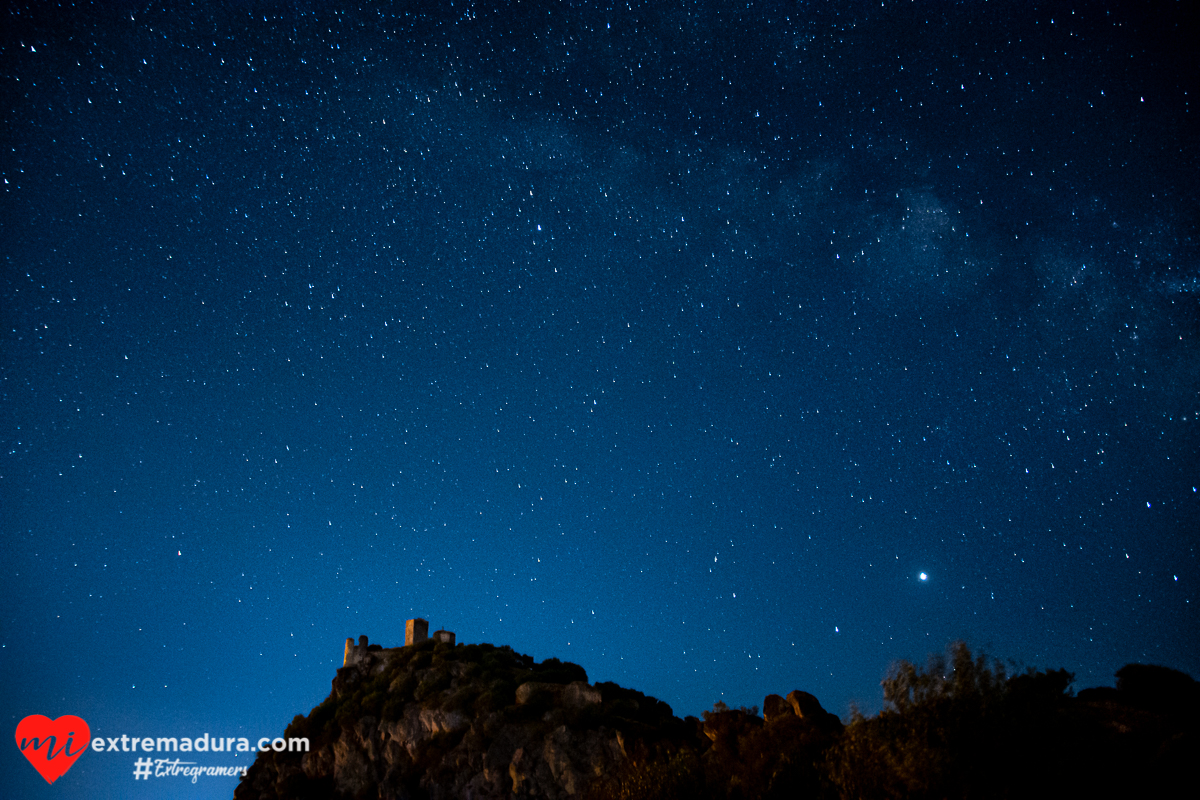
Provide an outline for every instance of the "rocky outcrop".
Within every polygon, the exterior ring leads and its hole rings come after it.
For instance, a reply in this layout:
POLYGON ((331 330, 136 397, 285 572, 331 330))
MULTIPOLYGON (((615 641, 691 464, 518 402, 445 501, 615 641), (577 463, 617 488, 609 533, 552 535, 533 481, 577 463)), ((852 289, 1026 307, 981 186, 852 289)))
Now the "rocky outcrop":
POLYGON ((567 685, 531 681, 522 684, 516 689, 515 698, 517 705, 523 705, 535 700, 540 695, 544 696, 544 702, 550 702, 572 708, 580 708, 590 705, 602 703, 602 696, 599 690, 588 685, 586 681, 575 681, 567 685))
POLYGON ((730 708, 720 701, 698 718, 677 719, 666 703, 611 683, 590 684, 582 667, 552 659, 539 663, 506 647, 458 645, 431 639, 399 649, 360 645, 334 679, 331 695, 307 716, 297 716, 284 732, 285 739, 308 739, 309 752, 261 752, 234 793, 237 800, 569 800, 740 798, 744 800, 853 797, 1190 796, 1200 745, 1194 722, 1200 707, 1200 686, 1186 674, 1165 667, 1131 664, 1117 672, 1117 687, 1068 692, 1072 676, 1065 669, 999 677, 965 652, 960 659, 964 676, 947 681, 944 662, 902 672, 908 691, 893 678, 885 682, 891 706, 872 719, 857 715, 847 727, 811 694, 800 690, 764 698, 762 717, 755 708, 730 708))
POLYGON ((766 695, 763 706, 763 719, 768 725, 776 724, 788 719, 797 718, 821 729, 832 732, 840 732, 843 726, 839 718, 825 710, 814 695, 800 690, 794 690, 788 694, 786 699, 776 694, 766 695))
POLYGON ((552 799, 581 797, 596 777, 617 772, 627 760, 626 741, 658 737, 662 731, 682 726, 665 703, 610 683, 591 686, 582 667, 552 659, 535 665, 532 658, 489 645, 452 645, 432 639, 413 647, 373 650, 338 672, 330 697, 306 717, 296 717, 285 736, 309 738, 309 753, 261 753, 234 795, 239 800, 286 798, 539 798, 552 799))
POLYGON ((741 797, 809 796, 818 785, 816 765, 842 724, 805 691, 766 697, 763 718, 753 709, 729 709, 719 703, 701 719, 678 719, 666 703, 612 683, 591 684, 583 667, 551 658, 539 663, 508 648, 484 644, 461 645, 436 637, 394 649, 370 645, 363 636, 334 678, 330 696, 306 716, 297 716, 284 732, 284 739, 308 739, 308 752, 261 752, 235 791, 235 800, 452 800, 559 800, 598 798, 725 796, 713 787, 740 786, 741 797))
POLYGON ((764 700, 763 709, 763 718, 768 724, 785 716, 794 714, 791 707, 781 696, 775 694, 768 694, 764 700))
POLYGON ((825 710, 815 696, 807 692, 794 690, 787 695, 787 701, 795 716, 829 732, 840 732, 843 727, 839 717, 825 710))

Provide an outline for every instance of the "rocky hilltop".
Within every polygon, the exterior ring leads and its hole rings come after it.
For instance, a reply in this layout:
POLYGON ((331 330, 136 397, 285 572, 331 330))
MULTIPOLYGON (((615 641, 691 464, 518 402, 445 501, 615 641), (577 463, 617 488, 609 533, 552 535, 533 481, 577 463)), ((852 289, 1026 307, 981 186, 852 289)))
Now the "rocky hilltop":
MULTIPOLYGON (((583 667, 551 658, 539 663, 506 647, 481 644, 456 646, 430 639, 408 647, 383 650, 373 645, 357 662, 338 670, 330 696, 307 716, 297 716, 285 731, 288 737, 309 737, 310 753, 261 753, 234 794, 237 800, 299 798, 584 798, 595 785, 663 753, 677 753, 682 745, 704 743, 709 750, 734 731, 745 712, 715 712, 707 722, 676 718, 666 703, 612 683, 589 684, 583 667)), ((788 698, 768 697, 768 719, 789 718, 816 731, 840 730, 842 724, 810 694, 793 691, 788 698)))
POLYGON ((961 642, 923 668, 898 661, 883 683, 886 709, 872 719, 858 716, 846 727, 806 691, 765 697, 763 708, 730 709, 719 703, 701 717, 677 718, 666 703, 612 683, 589 684, 583 667, 551 658, 539 663, 506 647, 430 640, 387 650, 364 643, 337 673, 330 696, 307 716, 296 716, 284 735, 310 739, 310 753, 261 753, 236 790, 235 800, 351 800, 581 798, 585 800, 750 798, 1089 797, 1170 796, 1187 784, 1200 755, 1195 719, 1200 707, 1200 685, 1184 674, 1162 667, 1128 665, 1117 672, 1117 688, 1069 692, 1072 676, 1063 669, 1006 677, 1002 664, 974 658, 961 642))

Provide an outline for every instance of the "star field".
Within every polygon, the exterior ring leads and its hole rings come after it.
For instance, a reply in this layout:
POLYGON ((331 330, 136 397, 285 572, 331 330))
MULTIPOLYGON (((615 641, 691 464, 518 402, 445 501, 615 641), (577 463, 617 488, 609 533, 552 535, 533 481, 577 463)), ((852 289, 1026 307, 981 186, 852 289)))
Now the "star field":
MULTIPOLYGON (((1175 6, 1021 4, 647 5, 381 6, 364 11, 298 3, 203 8, 11 6, 0 33, 3 276, 0 285, 0 534, 5 547, 0 663, 6 716, 79 714, 97 734, 275 733, 326 696, 348 635, 398 645, 407 617, 542 658, 555 656, 669 702, 678 716, 803 688, 837 714, 880 706, 879 682, 892 658, 920 659, 955 638, 1003 659, 1076 673, 1076 688, 1107 684, 1125 662, 1159 663, 1200 675, 1196 602, 1200 467, 1200 272, 1196 234, 1195 30, 1175 6)), ((132 797, 126 761, 92 753, 79 785, 132 797)), ((3 784, 29 797, 41 781, 12 750, 3 784)), ((176 787, 179 796, 229 796, 229 783, 176 787)))

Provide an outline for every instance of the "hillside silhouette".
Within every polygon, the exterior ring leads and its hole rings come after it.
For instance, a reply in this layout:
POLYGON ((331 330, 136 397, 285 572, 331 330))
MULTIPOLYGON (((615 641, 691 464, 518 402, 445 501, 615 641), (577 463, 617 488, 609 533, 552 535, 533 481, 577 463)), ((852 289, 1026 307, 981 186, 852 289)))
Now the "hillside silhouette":
POLYGON ((542 662, 491 644, 455 645, 431 640, 385 652, 374 645, 362 661, 338 670, 330 696, 307 716, 297 715, 284 735, 310 739, 310 753, 261 753, 235 792, 236 800, 511 798, 746 800, 761 798, 980 798, 1185 796, 1200 750, 1195 721, 1200 707, 1200 685, 1187 674, 1161 666, 1129 664, 1116 671, 1117 685, 1071 692, 1073 676, 1065 670, 1027 671, 1009 676, 1001 662, 973 655, 964 643, 954 643, 923 665, 896 661, 883 682, 885 709, 871 718, 855 712, 848 725, 824 710, 815 696, 799 690, 765 697, 763 707, 731 709, 720 703, 700 717, 677 718, 666 703, 613 683, 589 684, 583 667, 551 658, 542 662))

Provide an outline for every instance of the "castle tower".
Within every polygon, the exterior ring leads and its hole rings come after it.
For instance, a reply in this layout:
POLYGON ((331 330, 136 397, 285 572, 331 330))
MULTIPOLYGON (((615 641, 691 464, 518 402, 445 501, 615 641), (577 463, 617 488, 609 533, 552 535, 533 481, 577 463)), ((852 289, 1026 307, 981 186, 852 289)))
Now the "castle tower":
POLYGON ((428 630, 429 624, 427 620, 420 618, 416 618, 407 620, 406 627, 405 645, 410 646, 424 641, 428 639, 428 630))
POLYGON ((433 639, 439 642, 446 643, 452 646, 455 645, 455 633, 441 629, 432 634, 433 639))
POLYGON ((356 647, 352 638, 347 638, 345 647, 343 667, 349 666, 357 662, 366 655, 368 644, 368 637, 362 634, 359 638, 359 643, 356 647))

